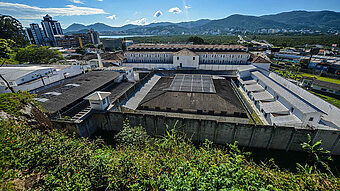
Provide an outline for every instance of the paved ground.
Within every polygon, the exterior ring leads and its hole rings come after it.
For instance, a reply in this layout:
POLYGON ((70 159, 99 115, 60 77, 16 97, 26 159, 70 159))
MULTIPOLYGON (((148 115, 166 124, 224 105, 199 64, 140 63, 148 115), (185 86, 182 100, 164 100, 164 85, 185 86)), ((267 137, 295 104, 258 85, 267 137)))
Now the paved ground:
POLYGON ((266 119, 265 119, 263 115, 257 108, 252 101, 251 101, 242 88, 239 88, 239 89, 243 95, 250 104, 252 108, 261 120, 262 121, 264 125, 269 125, 269 124, 266 119))

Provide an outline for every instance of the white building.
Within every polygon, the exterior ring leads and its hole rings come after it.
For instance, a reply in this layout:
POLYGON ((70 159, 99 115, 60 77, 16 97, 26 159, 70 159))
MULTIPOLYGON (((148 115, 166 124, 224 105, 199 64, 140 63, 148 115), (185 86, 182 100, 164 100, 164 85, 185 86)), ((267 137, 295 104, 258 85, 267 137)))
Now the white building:
POLYGON ((126 52, 124 52, 125 62, 124 60, 123 66, 147 69, 168 69, 187 68, 209 70, 233 70, 238 69, 239 66, 244 65, 248 65, 251 54, 247 52, 247 48, 239 45, 203 45, 181 44, 135 44, 128 47, 126 52))
POLYGON ((251 70, 247 72, 242 72, 238 80, 240 85, 246 94, 253 103, 258 111, 262 113, 267 122, 272 125, 304 127, 309 126, 319 127, 324 126, 328 126, 336 128, 340 128, 340 109, 339 109, 332 105, 283 78, 274 73, 255 71, 257 70, 251 70))
MULTIPOLYGON (((38 66, 25 66, 5 67, 1 67, 0 73, 3 77, 15 91, 34 91, 36 89, 44 87, 64 79, 68 78, 84 73, 87 67, 77 64, 71 65, 50 65, 46 66, 42 65, 38 66)), ((0 93, 10 92, 10 90, 6 88, 7 84, 0 78, 0 93)))

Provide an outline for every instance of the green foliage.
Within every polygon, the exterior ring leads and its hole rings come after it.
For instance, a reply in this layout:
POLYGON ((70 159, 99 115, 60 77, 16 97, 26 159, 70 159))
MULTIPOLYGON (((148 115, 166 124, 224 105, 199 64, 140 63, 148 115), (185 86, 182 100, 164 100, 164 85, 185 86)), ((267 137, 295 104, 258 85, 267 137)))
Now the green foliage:
MULTIPOLYGON (((305 47, 305 45, 313 45, 317 44, 319 45, 330 46, 333 44, 340 44, 340 35, 250 35, 244 38, 248 40, 258 40, 256 41, 265 40, 269 42, 269 43, 279 47, 288 47, 286 46, 295 47, 305 47)), ((135 41, 133 42, 144 43, 180 43, 178 42, 186 43, 191 36, 185 35, 175 35, 171 36, 158 36, 136 37, 130 37, 126 39, 135 41)), ((202 38, 205 44, 238 44, 239 37, 231 35, 197 35, 197 37, 202 38)))
POLYGON ((250 39, 261 40, 265 40, 272 44, 276 46, 285 47, 294 47, 298 46, 299 47, 303 47, 306 45, 317 45, 315 44, 326 46, 330 46, 333 44, 340 44, 340 36, 338 35, 249 35, 248 38, 250 39))
POLYGON ((23 47, 28 44, 28 41, 26 37, 25 33, 21 24, 18 20, 10 16, 2 15, 0 13, 0 39, 10 39, 16 42, 17 46, 22 47, 23 47))
MULTIPOLYGON (((185 35, 178 35, 174 36, 158 36, 138 37, 130 37, 126 39, 129 40, 133 40, 134 42, 143 43, 180 43, 178 42, 186 43, 191 36, 185 35)), ((195 36, 203 39, 205 44, 237 44, 238 38, 237 36, 221 35, 199 35, 195 36)))
POLYGON ((204 40, 200 37, 196 36, 192 36, 188 38, 187 42, 192 42, 194 44, 204 44, 204 40))
POLYGON ((85 54, 85 49, 84 48, 80 48, 80 47, 76 49, 76 53, 81 54, 85 54))
POLYGON ((31 45, 24 48, 19 49, 15 57, 15 59, 21 63, 23 63, 27 62, 31 64, 50 64, 60 60, 64 59, 60 52, 56 50, 49 49, 49 47, 43 46, 31 45))
MULTIPOLYGON (((91 140, 84 138, 80 138, 61 130, 44 128, 38 129, 30 127, 24 122, 10 122, 0 121, 0 182, 0 189, 20 189, 16 183, 21 182, 25 183, 24 189, 53 190, 339 190, 338 178, 317 172, 313 172, 307 176, 303 174, 296 174, 278 169, 275 165, 264 164, 258 165, 248 160, 249 155, 242 153, 237 146, 237 143, 230 145, 226 148, 217 148, 210 141, 206 141, 202 146, 196 147, 179 134, 175 127, 170 128, 166 135, 160 138, 152 138, 146 142, 144 147, 132 147, 123 143, 114 148, 106 145, 100 140, 91 140), (42 174, 32 180, 34 174, 42 174)), ((126 122, 125 129, 131 128, 126 122)), ((137 135, 136 139, 141 140, 137 135)))
POLYGON ((321 147, 322 143, 322 141, 317 141, 317 142, 313 144, 310 134, 308 134, 308 141, 301 144, 301 146, 308 154, 308 160, 306 165, 302 169, 302 167, 299 163, 298 165, 298 169, 303 170, 305 171, 303 172, 307 172, 310 174, 314 168, 316 170, 320 168, 320 166, 327 170, 327 171, 331 173, 330 168, 328 164, 329 161, 332 161, 332 159, 330 155, 330 151, 325 150, 321 147))
POLYGON ((9 59, 11 54, 13 50, 11 49, 15 46, 15 42, 13 40, 7 39, 0 39, 0 58, 2 58, 9 59))
POLYGON ((1 110, 11 115, 16 117, 21 115, 21 114, 20 110, 30 103, 35 103, 35 102, 33 98, 35 97, 27 92, 20 92, 16 93, 8 93, 0 94, 0 112, 1 110))
POLYGON ((138 147, 145 146, 148 142, 150 140, 150 136, 146 133, 145 129, 141 126, 133 127, 131 127, 128 120, 126 120, 125 122, 124 120, 123 130, 118 133, 115 137, 115 139, 120 145, 127 146, 134 146, 138 147))

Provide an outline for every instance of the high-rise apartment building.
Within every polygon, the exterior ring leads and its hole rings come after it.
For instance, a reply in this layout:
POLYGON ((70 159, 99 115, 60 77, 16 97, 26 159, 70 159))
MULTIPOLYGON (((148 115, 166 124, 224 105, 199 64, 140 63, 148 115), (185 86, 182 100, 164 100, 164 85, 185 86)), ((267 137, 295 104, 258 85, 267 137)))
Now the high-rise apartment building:
POLYGON ((55 46, 56 44, 55 35, 63 35, 63 32, 60 24, 58 21, 52 20, 52 17, 47 14, 43 19, 41 23, 42 26, 46 37, 47 37, 47 43, 51 45, 51 46, 55 46))

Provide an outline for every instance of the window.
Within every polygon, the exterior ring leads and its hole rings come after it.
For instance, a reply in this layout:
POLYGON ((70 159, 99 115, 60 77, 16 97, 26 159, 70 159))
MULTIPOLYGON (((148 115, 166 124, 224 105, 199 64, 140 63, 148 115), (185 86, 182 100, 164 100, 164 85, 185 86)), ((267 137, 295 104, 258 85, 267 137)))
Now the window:
POLYGON ((314 119, 315 118, 311 117, 310 116, 309 121, 313 121, 314 119))
POLYGON ((292 112, 294 112, 294 108, 292 106, 291 111, 292 112))
POLYGON ((277 101, 279 98, 278 94, 276 97, 277 101))
POLYGON ((106 104, 106 99, 107 98, 103 99, 103 104, 106 104))
POLYGON ((195 57, 193 57, 193 60, 195 60, 195 57))
POLYGON ((179 60, 179 57, 177 57, 177 60, 179 60))

